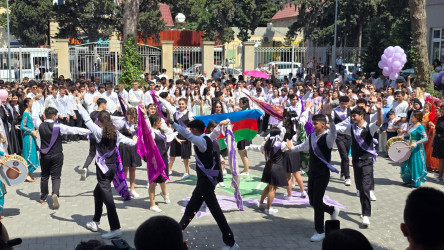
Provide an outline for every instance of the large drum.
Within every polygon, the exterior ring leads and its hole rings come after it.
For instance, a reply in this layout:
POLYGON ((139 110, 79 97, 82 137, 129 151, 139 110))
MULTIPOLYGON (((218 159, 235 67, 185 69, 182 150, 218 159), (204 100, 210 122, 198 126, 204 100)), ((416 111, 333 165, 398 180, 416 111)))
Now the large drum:
POLYGON ((387 141, 386 147, 386 151, 388 154, 389 158, 396 162, 400 163, 405 161, 408 160, 411 154, 411 149, 409 146, 408 148, 409 144, 407 141, 400 137, 393 137, 387 141))
POLYGON ((5 158, 1 160, 0 169, 0 181, 6 185, 11 186, 17 185, 25 181, 26 177, 28 173, 28 166, 24 158, 20 156, 16 155, 10 155, 5 158))

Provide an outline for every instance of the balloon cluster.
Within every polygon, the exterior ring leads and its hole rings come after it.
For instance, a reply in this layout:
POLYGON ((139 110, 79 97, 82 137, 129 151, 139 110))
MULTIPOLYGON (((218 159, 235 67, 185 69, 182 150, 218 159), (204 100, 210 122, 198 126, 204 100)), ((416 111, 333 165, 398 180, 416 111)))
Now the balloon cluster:
POLYGON ((3 89, 0 89, 0 100, 1 102, 5 102, 7 99, 9 95, 7 91, 3 89))
POLYGON ((387 77, 391 80, 396 80, 399 76, 400 71, 401 71, 407 61, 406 55, 404 51, 401 47, 397 46, 393 47, 392 45, 384 50, 384 54, 381 57, 381 61, 379 61, 378 66, 379 68, 383 70, 383 75, 387 77))

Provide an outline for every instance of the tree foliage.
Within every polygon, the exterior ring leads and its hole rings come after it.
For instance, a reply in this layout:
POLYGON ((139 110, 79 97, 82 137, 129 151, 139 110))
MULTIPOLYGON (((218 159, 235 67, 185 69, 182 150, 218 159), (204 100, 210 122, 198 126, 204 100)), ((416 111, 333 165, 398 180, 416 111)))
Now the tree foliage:
POLYGON ((162 16, 160 12, 158 7, 159 1, 147 0, 141 0, 141 3, 139 7, 139 17, 138 24, 137 28, 139 33, 145 38, 154 37, 155 41, 159 42, 160 38, 159 33, 165 29, 165 22, 162 20, 162 16))
POLYGON ((105 39, 109 38, 119 25, 119 8, 113 0, 65 0, 65 5, 55 5, 54 8, 56 12, 55 19, 59 24, 59 31, 57 35, 59 37, 65 38, 69 37, 74 38, 79 38, 84 35, 91 41, 96 41, 100 38, 105 39))
POLYGON ((125 42, 123 46, 121 65, 122 69, 122 74, 119 79, 119 83, 124 83, 126 87, 130 87, 134 81, 141 79, 141 74, 143 73, 142 68, 142 59, 137 46, 136 40, 130 35, 125 42))
POLYGON ((52 12, 52 0, 15 0, 10 6, 10 30, 13 35, 20 39, 21 43, 28 46, 37 46, 49 43, 48 42, 49 22, 52 12))

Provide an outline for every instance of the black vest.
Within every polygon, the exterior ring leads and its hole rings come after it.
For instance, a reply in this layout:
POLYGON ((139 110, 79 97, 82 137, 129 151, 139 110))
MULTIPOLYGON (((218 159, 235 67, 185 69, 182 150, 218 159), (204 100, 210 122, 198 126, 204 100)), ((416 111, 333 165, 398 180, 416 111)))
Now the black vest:
MULTIPOLYGON (((337 124, 343 121, 336 112, 336 109, 334 109, 334 117, 333 119, 335 124, 337 124)), ((350 108, 347 108, 346 114, 346 118, 351 116, 351 112, 350 108)))
MULTIPOLYGON (((186 126, 188 125, 190 121, 189 118, 188 113, 189 115, 189 111, 187 111, 180 119, 186 126)), ((174 122, 179 123, 177 119, 176 114, 178 114, 178 113, 177 111, 174 115, 174 122)), ((179 133, 177 137, 182 140, 187 139, 181 135, 179 133)))
POLYGON ((154 140, 157 147, 161 156, 164 157, 162 156, 166 155, 166 157, 168 152, 169 146, 165 140, 156 133, 154 133, 155 135, 154 140))
MULTIPOLYGON (((323 163, 314 153, 311 144, 311 135, 309 135, 308 138, 310 146, 309 152, 310 156, 309 161, 309 170, 310 174, 329 174, 329 169, 326 164, 323 163)), ((328 148, 327 141, 327 133, 318 138, 317 145, 326 160, 330 162, 331 158, 331 153, 332 149, 328 148)))
MULTIPOLYGON (((216 163, 214 169, 214 170, 220 170, 220 149, 219 147, 215 148, 213 146, 214 144, 208 136, 204 136, 207 146, 207 148, 205 152, 201 153, 196 145, 194 145, 194 150, 197 156, 202 163, 205 168, 210 170, 213 166, 213 158, 216 163)), ((202 170, 198 167, 196 167, 196 170, 198 179, 199 179, 203 178, 208 179, 208 178, 202 170)), ((219 175, 217 179, 218 182, 222 181, 222 174, 220 171, 219 175)))
POLYGON ((99 154, 103 156, 105 154, 112 151, 113 152, 112 155, 107 158, 106 159, 105 161, 106 165, 110 166, 114 166, 116 159, 115 146, 116 148, 117 139, 109 139, 105 138, 102 136, 100 143, 97 143, 96 148, 96 149, 99 153, 99 154))
MULTIPOLYGON (((373 155, 369 153, 360 147, 357 141, 353 132, 353 127, 351 127, 352 143, 351 149, 352 161, 354 162, 360 160, 367 160, 372 162, 373 160, 373 155)), ((361 138, 363 138, 365 143, 370 146, 371 149, 375 148, 374 147, 373 138, 370 132, 369 128, 369 124, 367 122, 367 125, 362 131, 360 135, 361 138)))
MULTIPOLYGON (((41 149, 47 149, 50 144, 50 143, 52 136, 54 123, 44 122, 39 126, 39 131, 41 139, 41 149)), ((57 137, 57 138, 54 144, 47 154, 44 155, 50 156, 59 154, 64 152, 63 151, 62 144, 62 140, 60 130, 57 137)))

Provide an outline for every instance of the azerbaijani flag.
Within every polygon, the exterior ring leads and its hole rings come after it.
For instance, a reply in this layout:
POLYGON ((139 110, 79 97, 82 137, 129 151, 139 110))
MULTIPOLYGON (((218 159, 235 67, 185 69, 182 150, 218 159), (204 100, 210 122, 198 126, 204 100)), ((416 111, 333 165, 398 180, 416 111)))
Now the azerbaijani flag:
MULTIPOLYGON (((257 125, 257 121, 263 114, 260 110, 256 109, 251 110, 247 110, 228 113, 203 116, 195 116, 194 119, 202 120, 205 124, 206 127, 210 121, 214 121, 219 122, 226 119, 230 119, 230 121, 233 126, 232 130, 235 138, 236 142, 246 139, 251 141, 257 134, 258 130, 257 125)), ((221 150, 227 148, 224 140, 225 136, 221 133, 221 134, 218 138, 221 150)))

